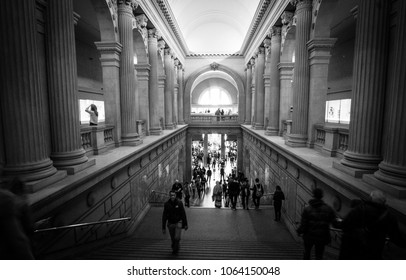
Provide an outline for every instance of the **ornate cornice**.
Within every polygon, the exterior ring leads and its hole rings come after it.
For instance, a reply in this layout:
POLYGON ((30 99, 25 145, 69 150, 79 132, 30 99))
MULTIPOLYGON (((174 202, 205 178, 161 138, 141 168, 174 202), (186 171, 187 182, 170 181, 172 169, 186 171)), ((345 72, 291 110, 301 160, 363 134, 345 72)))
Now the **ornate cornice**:
POLYGON ((210 54, 206 53, 202 54, 197 53, 193 53, 186 56, 189 57, 202 57, 200 58, 207 57, 231 57, 242 57, 243 55, 238 53, 228 54, 219 53, 215 54, 214 53, 210 54))
POLYGON ((187 53, 188 53, 188 49, 184 39, 180 32, 180 29, 176 21, 169 4, 168 4, 167 0, 156 0, 156 2, 160 8, 160 12, 163 16, 167 22, 176 38, 183 49, 187 53))

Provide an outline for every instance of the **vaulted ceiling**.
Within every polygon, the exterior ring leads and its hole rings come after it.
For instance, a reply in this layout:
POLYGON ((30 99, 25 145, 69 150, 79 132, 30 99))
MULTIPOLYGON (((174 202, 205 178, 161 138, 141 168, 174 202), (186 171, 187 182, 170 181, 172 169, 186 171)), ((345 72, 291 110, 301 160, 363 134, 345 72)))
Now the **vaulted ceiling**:
POLYGON ((249 30, 250 25, 261 0, 167 0, 178 24, 183 37, 185 40, 190 53, 201 54, 211 54, 215 53, 222 54, 228 54, 239 53, 242 47, 243 42, 249 30))

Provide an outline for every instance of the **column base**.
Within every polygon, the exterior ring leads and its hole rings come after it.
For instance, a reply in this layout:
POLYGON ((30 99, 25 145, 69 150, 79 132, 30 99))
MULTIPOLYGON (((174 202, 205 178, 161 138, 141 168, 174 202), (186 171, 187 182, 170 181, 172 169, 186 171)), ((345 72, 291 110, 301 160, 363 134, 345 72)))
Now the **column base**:
POLYGON ((42 180, 52 176, 57 172, 57 169, 53 166, 53 162, 49 158, 42 161, 33 163, 28 163, 19 165, 11 166, 5 165, 3 168, 3 177, 8 178, 18 177, 25 182, 36 181, 42 180))
POLYGON ((394 185, 383 182, 379 180, 372 174, 366 174, 362 177, 363 181, 364 181, 372 186, 377 188, 381 190, 385 193, 387 193, 395 197, 403 199, 406 198, 406 188, 404 187, 394 185))
POLYGON ((168 124, 165 124, 165 129, 170 130, 176 129, 175 128, 174 124, 170 124, 172 123, 168 124))
POLYGON ((406 172, 405 168, 401 166, 393 165, 383 162, 379 164, 379 169, 378 171, 374 173, 375 178, 384 183, 401 187, 406 188, 406 172))
POLYGON ((334 168, 353 177, 358 178, 363 178, 361 177, 365 174, 370 174, 374 172, 373 170, 369 170, 353 168, 342 164, 342 162, 335 162, 334 160, 333 164, 333 168, 334 168))
POLYGON ((352 152, 348 151, 346 151, 343 155, 343 159, 341 160, 341 164, 355 170, 361 170, 362 174, 366 174, 373 173, 378 170, 378 165, 382 160, 383 159, 379 156, 369 156, 352 152))
POLYGON ((60 170, 66 170, 68 175, 72 175, 77 173, 85 169, 86 169, 91 166, 95 165, 95 159, 91 159, 86 162, 78 165, 69 166, 59 167, 57 168, 60 170))
POLYGON ((306 147, 307 145, 307 136, 298 134, 288 134, 287 139, 285 142, 286 145, 292 147, 306 147))
POLYGON ((250 125, 251 123, 251 121, 246 121, 245 120, 244 125, 250 125))
POLYGON ((155 127, 157 128, 150 128, 150 135, 162 135, 163 133, 162 129, 159 127, 155 127))
POLYGON ((71 167, 75 165, 80 165, 87 162, 88 161, 88 157, 86 155, 86 151, 82 148, 75 151, 63 152, 56 152, 52 153, 50 157, 53 161, 53 164, 56 168, 61 170, 65 167, 71 167))
POLYGON ((253 126, 253 129, 256 130, 264 130, 265 128, 264 129, 264 124, 259 123, 255 123, 253 126))
POLYGON ((134 137, 122 137, 122 146, 137 146, 143 143, 143 142, 138 135, 134 137))
POLYGON ((265 132, 265 135, 270 136, 278 136, 279 134, 279 130, 275 128, 268 127, 265 132))
POLYGON ((63 170, 60 170, 50 177, 41 180, 29 182, 28 181, 25 185, 25 190, 29 193, 34 193, 40 190, 52 185, 54 183, 61 180, 66 177, 67 177, 67 171, 63 170))

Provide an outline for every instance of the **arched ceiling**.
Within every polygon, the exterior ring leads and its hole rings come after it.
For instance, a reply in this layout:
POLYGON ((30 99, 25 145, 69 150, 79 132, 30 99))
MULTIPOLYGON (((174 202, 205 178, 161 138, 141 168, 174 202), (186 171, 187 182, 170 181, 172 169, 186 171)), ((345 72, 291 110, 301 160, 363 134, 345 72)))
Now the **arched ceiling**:
POLYGON ((167 0, 179 26, 182 34, 191 53, 204 54, 228 54, 239 53, 257 8, 261 0, 167 0))
POLYGON ((237 85, 234 79, 228 74, 224 72, 220 71, 208 71, 210 72, 206 72, 197 77, 192 86, 191 91, 193 91, 196 86, 197 86, 204 81, 208 79, 217 78, 223 79, 227 81, 232 84, 235 88, 236 89, 238 89, 237 85))

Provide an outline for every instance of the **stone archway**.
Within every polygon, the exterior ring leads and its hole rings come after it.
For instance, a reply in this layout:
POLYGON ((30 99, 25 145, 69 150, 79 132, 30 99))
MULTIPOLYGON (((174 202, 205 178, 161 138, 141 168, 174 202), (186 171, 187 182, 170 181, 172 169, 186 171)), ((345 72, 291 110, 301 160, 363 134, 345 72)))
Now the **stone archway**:
POLYGON ((217 71, 221 71, 231 76, 237 85, 238 93, 238 115, 239 123, 243 123, 245 119, 245 97, 244 84, 241 78, 235 71, 228 67, 221 64, 217 64, 213 65, 208 65, 201 68, 192 73, 186 82, 184 93, 184 110, 185 122, 188 123, 190 122, 191 106, 191 94, 193 85, 197 78, 201 75, 205 73, 213 70, 217 71))

